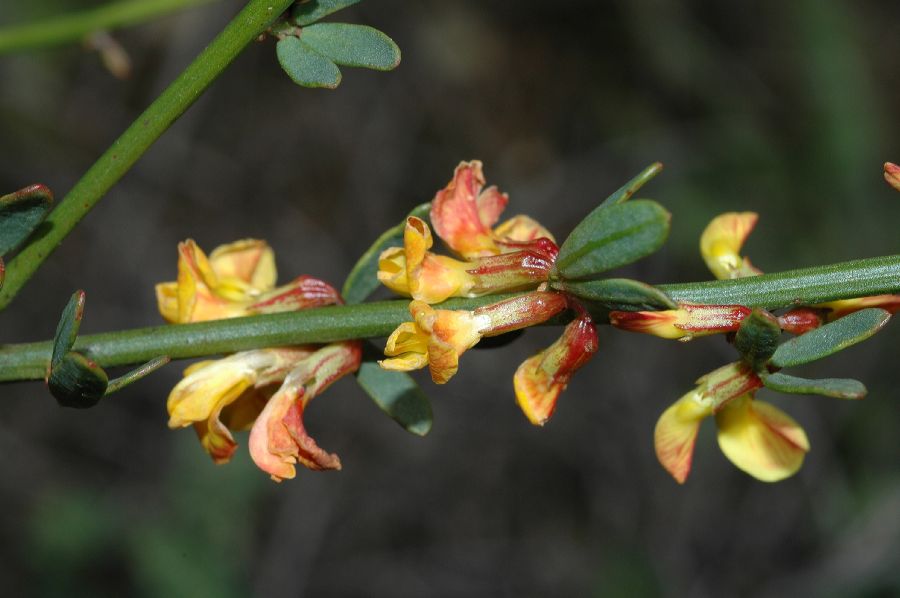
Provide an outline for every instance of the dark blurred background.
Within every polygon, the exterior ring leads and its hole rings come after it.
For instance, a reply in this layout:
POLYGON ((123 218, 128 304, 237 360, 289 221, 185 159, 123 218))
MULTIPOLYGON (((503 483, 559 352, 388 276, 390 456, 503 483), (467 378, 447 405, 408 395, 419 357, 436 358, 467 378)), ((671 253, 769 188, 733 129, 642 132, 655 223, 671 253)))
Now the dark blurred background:
MULTIPOLYGON (((299 472, 296 479, 276 486, 250 463, 244 434, 234 463, 216 468, 189 430, 166 429, 165 398, 184 364, 174 364, 86 412, 59 409, 40 383, 6 385, 0 410, 0 581, 8 595, 267 596, 894 596, 900 594, 900 425, 897 355, 900 328, 895 324, 868 342, 801 371, 811 376, 855 376, 867 383, 870 397, 855 403, 812 397, 767 396, 805 426, 813 447, 800 474, 776 486, 757 482, 734 468, 718 451, 712 424, 703 425, 691 479, 681 488, 658 466, 651 433, 660 411, 691 387, 698 376, 734 358, 720 337, 683 344, 603 329, 599 354, 573 381, 545 429, 531 427, 515 405, 510 379, 518 363, 552 341, 559 329, 536 329, 505 349, 466 354, 458 377, 443 388, 421 379, 433 400, 435 428, 424 440, 401 431, 348 379, 314 402, 306 421, 321 445, 343 457, 342 473, 299 472)), ((367 0, 335 19, 371 24, 392 35, 404 52, 401 67, 389 74, 347 69, 338 91, 299 89, 281 72, 270 41, 252 45, 84 220, 0 318, 3 342, 47 339, 73 289, 87 290, 86 333, 159 324, 152 285, 175 277, 177 241, 193 236, 205 249, 243 237, 266 238, 275 248, 282 280, 306 273, 339 282, 371 240, 446 183, 459 160, 482 158, 488 180, 511 194, 509 213, 529 212, 562 238, 591 207, 655 159, 667 167, 641 194, 658 199, 674 213, 672 234, 664 250, 620 273, 654 283, 708 279, 696 246, 704 223, 723 210, 757 210, 762 218, 745 251, 767 271, 898 252, 899 197, 880 178, 884 160, 900 161, 900 3, 803 0, 782 3, 638 0, 481 2, 367 0)), ((134 60, 131 80, 119 82, 79 45, 0 59, 0 191, 43 181, 61 196, 239 9, 241 2, 227 0, 114 34, 134 60)), ((0 24, 17 23, 99 2, 0 0, 0 24)))

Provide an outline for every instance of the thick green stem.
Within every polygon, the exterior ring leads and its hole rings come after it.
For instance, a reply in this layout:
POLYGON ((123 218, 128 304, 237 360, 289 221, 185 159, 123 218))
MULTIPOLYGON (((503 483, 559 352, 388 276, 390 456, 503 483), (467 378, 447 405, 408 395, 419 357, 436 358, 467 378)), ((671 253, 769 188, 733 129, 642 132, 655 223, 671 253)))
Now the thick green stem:
POLYGON ((210 3, 217 0, 127 0, 112 3, 76 13, 60 15, 38 22, 0 28, 0 55, 80 41, 87 36, 97 31, 115 29, 145 22, 169 13, 210 3))
MULTIPOLYGON (((400 323, 409 320, 408 301, 398 300, 321 308, 299 312, 248 317, 191 324, 147 328, 79 337, 74 347, 104 367, 141 363, 162 355, 177 359, 206 356, 256 348, 387 336, 400 323)), ((813 304, 834 300, 879 294, 900 292, 900 255, 895 255, 772 274, 732 281, 718 281, 660 286, 676 300, 702 303, 751 305, 775 309, 798 303, 813 304)), ((51 343, 47 341, 0 347, 0 381, 42 379, 51 353, 51 343)), ((441 305, 443 309, 471 309, 507 298, 513 295, 493 295, 474 299, 453 299, 441 305)))
POLYGON ((250 0, 247 5, 212 42, 121 136, 112 145, 87 172, 50 215, 42 227, 43 235, 34 239, 7 264, 5 281, 0 293, 0 309, 8 305, 45 259, 50 255, 73 228, 166 130, 180 116, 191 106, 214 80, 238 55, 244 47, 259 36, 292 4, 293 0, 250 0))

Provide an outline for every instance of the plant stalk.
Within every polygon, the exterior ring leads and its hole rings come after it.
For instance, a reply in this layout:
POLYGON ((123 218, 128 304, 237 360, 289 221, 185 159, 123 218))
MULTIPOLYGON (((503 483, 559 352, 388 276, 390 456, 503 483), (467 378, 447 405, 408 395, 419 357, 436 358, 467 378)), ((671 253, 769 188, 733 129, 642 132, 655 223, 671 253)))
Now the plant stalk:
POLYGON ((211 3, 217 0, 123 0, 76 13, 59 15, 39 22, 7 26, 0 29, 0 55, 31 50, 80 41, 94 32, 110 30, 146 22, 166 14, 211 3))
POLYGON ((39 230, 44 231, 42 236, 32 238, 28 245, 7 264, 5 281, 0 292, 0 309, 6 307, 43 262, 59 245, 65 237, 108 191, 135 163, 146 151, 200 96, 216 78, 238 55, 245 47, 262 33, 292 4, 293 0, 250 0, 245 7, 158 98, 129 127, 94 164, 52 212, 39 230))
MULTIPOLYGON (((320 308, 298 312, 254 316, 198 323, 153 327, 79 337, 73 348, 105 367, 142 363, 159 356, 181 359, 213 355, 257 348, 388 336, 398 324, 410 320, 407 299, 320 308)), ((677 301, 720 304, 738 304, 778 309, 798 303, 815 304, 835 300, 879 294, 900 292, 900 255, 895 255, 783 272, 736 280, 659 285, 677 301)), ((0 381, 39 379, 44 377, 52 349, 50 341, 0 346, 0 381)), ((442 309, 471 309, 507 298, 513 295, 490 295, 471 299, 453 299, 441 305, 442 309)))

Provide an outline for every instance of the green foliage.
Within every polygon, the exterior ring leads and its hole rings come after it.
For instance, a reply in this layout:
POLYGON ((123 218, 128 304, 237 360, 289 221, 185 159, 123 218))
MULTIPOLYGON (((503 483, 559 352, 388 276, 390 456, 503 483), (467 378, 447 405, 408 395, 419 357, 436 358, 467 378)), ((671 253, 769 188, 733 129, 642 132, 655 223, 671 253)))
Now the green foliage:
POLYGON ((867 388, 860 382, 853 379, 806 379, 785 374, 779 372, 761 376, 766 387, 780 392, 792 394, 816 394, 834 398, 853 399, 862 399, 867 393, 867 388))
POLYGON ((602 206, 619 204, 628 200, 642 187, 659 173, 663 168, 663 164, 659 162, 655 162, 646 168, 632 179, 604 200, 601 205, 602 206))
POLYGON ((295 5, 289 20, 274 27, 272 33, 279 38, 276 48, 277 58, 283 69, 296 84, 306 87, 335 89, 340 83, 342 76, 338 65, 386 71, 394 69, 400 64, 401 55, 399 47, 383 32, 364 25, 341 23, 315 23, 320 19, 355 3, 360 0, 312 0, 295 5))
POLYGON ((826 325, 790 340, 781 345, 772 356, 771 363, 774 367, 783 368, 804 364, 821 359, 864 340, 868 338, 880 330, 890 318, 890 314, 884 310, 876 308, 869 308, 852 313, 826 325))
POLYGON ((337 66, 330 60, 309 47, 296 37, 288 36, 278 41, 276 48, 276 54, 279 62, 283 69, 295 83, 305 87, 335 89, 341 81, 341 73, 337 66))
POLYGON ((324 23, 305 27, 301 34, 301 40, 321 55, 342 66, 358 67, 386 71, 394 69, 399 65, 401 57, 400 49, 387 35, 376 29, 362 25, 338 23, 324 23))
POLYGON ((304 27, 313 23, 333 13, 358 3, 361 0, 302 0, 295 4, 291 12, 291 21, 299 26, 304 27))
POLYGON ((356 375, 356 380, 382 411, 388 415, 407 431, 420 436, 426 435, 432 427, 432 411, 428 398, 414 380, 407 373, 384 370, 375 362, 367 361, 362 363, 356 375))
POLYGON ((554 284, 555 288, 572 294, 579 298, 610 310, 627 310, 631 311, 676 309, 677 305, 662 291, 650 285, 639 281, 628 279, 601 279, 601 280, 581 282, 570 282, 564 281, 554 284))
POLYGON ((560 277, 567 280, 587 279, 606 271, 625 265, 653 253, 665 242, 669 230, 670 214, 657 203, 651 200, 636 200, 626 203, 603 204, 590 213, 582 222, 578 224, 560 248, 555 268, 560 277))
POLYGON ((0 197, 0 256, 6 255, 20 246, 32 233, 46 217, 53 204, 53 194, 45 185, 33 185, 17 191, 0 197))
POLYGON ((740 327, 735 336, 735 347, 741 355, 742 359, 756 371, 763 369, 766 363, 776 350, 781 333, 781 329, 777 320, 770 312, 757 307, 742 321, 740 327))
POLYGON ((54 338, 51 360, 51 368, 59 363, 75 342, 83 316, 86 295, 82 289, 74 293, 65 307, 61 315, 54 338))

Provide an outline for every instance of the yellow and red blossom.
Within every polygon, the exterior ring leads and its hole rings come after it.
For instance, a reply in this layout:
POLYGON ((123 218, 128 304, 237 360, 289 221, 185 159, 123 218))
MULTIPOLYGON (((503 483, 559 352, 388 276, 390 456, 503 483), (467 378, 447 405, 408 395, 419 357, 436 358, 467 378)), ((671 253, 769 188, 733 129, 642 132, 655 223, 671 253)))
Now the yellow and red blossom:
POLYGON ((740 362, 735 362, 719 368, 697 380, 697 387, 683 396, 663 412, 656 425, 654 435, 655 450, 660 463, 679 483, 683 483, 690 472, 696 438, 702 420, 712 415, 723 405, 733 398, 753 391, 762 386, 762 382, 748 366, 740 362))
POLYGON ((575 372, 588 362, 598 349, 598 338, 595 326, 589 314, 581 310, 580 316, 566 326, 561 337, 545 350, 531 357, 521 364, 514 376, 514 386, 517 403, 531 423, 541 426, 553 415, 559 396, 568 384, 575 372))
POLYGON ((240 352, 219 360, 200 362, 186 369, 185 376, 174 388, 168 397, 169 427, 174 429, 193 425, 204 448, 216 463, 227 463, 237 446, 230 431, 246 429, 258 415, 275 385, 281 382, 297 361, 304 359, 315 351, 315 347, 289 347, 291 348, 265 349, 240 352))
POLYGON ((738 330, 742 321, 752 312, 748 307, 737 305, 707 305, 687 303, 679 303, 679 308, 674 310, 648 311, 612 311, 609 315, 610 323, 615 327, 629 331, 650 334, 664 338, 687 341, 697 337, 738 330))
POLYGON ((295 464, 299 463, 312 470, 341 469, 341 463, 336 455, 324 451, 306 431, 303 420, 303 412, 310 401, 338 379, 358 369, 361 357, 361 346, 358 340, 326 345, 303 359, 299 360, 285 378, 283 383, 266 404, 254 423, 250 433, 249 446, 251 457, 259 468, 268 473, 276 481, 295 478, 295 464))
POLYGON ((697 434, 702 420, 714 415, 718 430, 718 442, 723 453, 740 469, 762 481, 777 481, 790 476, 798 470, 809 447, 808 439, 799 424, 776 407, 753 399, 755 391, 762 386, 761 380, 743 363, 734 363, 720 368, 698 380, 698 386, 666 409, 657 423, 654 436, 656 452, 660 463, 679 483, 683 483, 690 472, 697 434))
POLYGON ((529 242, 543 237, 553 241, 552 235, 536 221, 524 215, 515 216, 492 230, 508 202, 508 195, 500 192, 495 185, 484 189, 485 181, 480 160, 461 162, 456 168, 452 179, 445 188, 437 192, 432 202, 430 217, 437 234, 455 253, 467 259, 495 255, 508 251, 502 242, 529 242))
POLYGON ((423 301, 411 301, 409 308, 413 321, 403 323, 389 336, 385 349, 386 358, 378 363, 386 370, 410 371, 428 366, 433 380, 436 384, 444 384, 457 372, 459 357, 485 336, 494 336, 544 322, 565 309, 567 301, 562 294, 539 291, 508 299, 472 310, 449 310, 435 309, 423 301))
POLYGON ((900 166, 890 162, 886 162, 884 165, 884 177, 886 182, 899 192, 900 190, 900 166))
POLYGON ((325 282, 304 275, 285 285, 275 288, 277 274, 272 249, 262 240, 246 239, 218 247, 207 257, 193 240, 189 239, 179 244, 178 278, 176 282, 161 283, 155 286, 160 313, 168 321, 174 323, 196 322, 255 314, 297 310, 338 303, 340 298, 336 290, 325 282))
POLYGON ((419 218, 409 217, 404 232, 404 246, 384 250, 379 258, 378 280, 386 286, 396 292, 427 303, 439 303, 450 297, 475 297, 487 294, 523 290, 536 287, 547 279, 559 249, 548 239, 541 238, 526 244, 509 243, 505 245, 513 249, 522 248, 508 253, 465 261, 435 254, 429 251, 434 242, 428 225, 419 218))
POLYGON ((759 216, 752 212, 730 212, 719 215, 709 223, 701 236, 700 245, 701 254, 708 267, 717 279, 731 279, 758 275, 762 272, 751 264, 749 259, 740 255, 740 251, 747 237, 753 229, 759 216))

